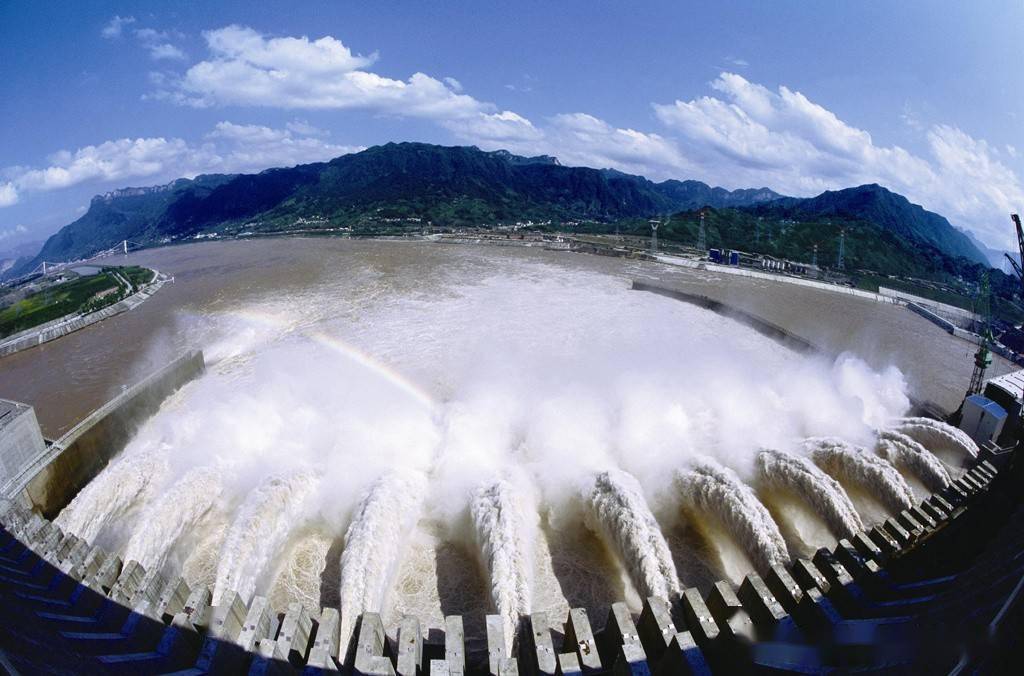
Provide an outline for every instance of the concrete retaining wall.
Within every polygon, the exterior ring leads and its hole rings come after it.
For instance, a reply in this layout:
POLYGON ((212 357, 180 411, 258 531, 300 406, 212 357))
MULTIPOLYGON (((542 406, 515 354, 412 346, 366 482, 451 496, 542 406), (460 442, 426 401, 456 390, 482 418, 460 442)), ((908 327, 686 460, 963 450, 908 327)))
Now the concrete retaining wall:
POLYGON ((66 316, 13 335, 0 342, 0 357, 33 347, 61 337, 95 323, 133 309, 149 298, 170 279, 157 272, 155 280, 131 296, 100 310, 85 315, 75 314, 66 316))
POLYGON ((957 318, 964 322, 979 321, 980 317, 977 314, 959 307, 904 292, 886 287, 879 287, 879 294, 901 300, 908 303, 915 303, 920 306, 928 307, 931 311, 957 318))
POLYGON ((804 352, 821 352, 819 348, 803 338, 759 317, 702 295, 689 293, 639 280, 633 280, 632 289, 651 292, 700 306, 713 311, 724 316, 732 318, 754 329, 763 335, 782 343, 793 349, 804 352))
POLYGON ((36 459, 0 488, 0 495, 17 500, 22 504, 36 509, 48 518, 53 518, 91 479, 97 475, 131 438, 141 423, 154 413, 167 396, 203 372, 205 367, 202 352, 195 351, 176 360, 125 391, 87 417, 50 446, 36 459))
POLYGON ((733 266, 729 266, 664 255, 656 255, 653 260, 671 265, 739 276, 814 288, 835 293, 854 296, 877 302, 889 304, 899 304, 902 302, 897 298, 853 288, 806 279, 757 271, 733 266))

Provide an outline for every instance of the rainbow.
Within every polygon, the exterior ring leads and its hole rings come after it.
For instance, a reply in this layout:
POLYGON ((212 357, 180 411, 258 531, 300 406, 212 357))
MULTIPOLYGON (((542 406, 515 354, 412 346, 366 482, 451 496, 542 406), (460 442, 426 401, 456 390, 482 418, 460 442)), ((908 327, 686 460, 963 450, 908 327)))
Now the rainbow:
POLYGON ((371 354, 337 336, 315 328, 303 328, 296 322, 271 313, 248 309, 225 312, 221 314, 278 330, 283 334, 296 333, 308 339, 314 343, 342 356, 384 380, 426 408, 433 410, 438 403, 431 394, 417 383, 371 354))

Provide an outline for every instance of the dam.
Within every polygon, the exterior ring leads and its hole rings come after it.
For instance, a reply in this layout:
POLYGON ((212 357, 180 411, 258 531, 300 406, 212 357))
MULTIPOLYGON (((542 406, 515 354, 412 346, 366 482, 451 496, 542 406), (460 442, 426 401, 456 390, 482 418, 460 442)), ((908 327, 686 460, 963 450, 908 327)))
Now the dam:
MULTIPOLYGON (((345 274, 297 282, 282 294, 189 308, 165 339, 172 353, 197 326, 205 353, 137 380, 156 385, 157 399, 136 415, 130 432, 108 442, 106 464, 60 498, 41 491, 13 492, 4 506, 3 580, 16 604, 68 659, 86 654, 104 669, 132 672, 247 672, 352 669, 359 673, 667 673, 736 671, 751 663, 770 670, 807 664, 874 664, 877 635, 912 631, 889 620, 955 610, 957 600, 978 589, 998 600, 1013 571, 986 587, 963 587, 966 571, 999 563, 985 544, 1013 522, 1013 452, 980 447, 956 429, 916 415, 906 375, 894 365, 878 367, 846 349, 812 355, 711 310, 630 289, 636 268, 617 272, 552 262, 543 253, 501 258, 460 251, 446 267, 407 261, 384 245, 341 261, 345 274)), ((44 431, 67 424, 46 417, 42 397, 36 403, 44 431)), ((59 458, 67 443, 43 444, 59 458)), ((110 401, 134 401, 135 390, 118 394, 110 401)))

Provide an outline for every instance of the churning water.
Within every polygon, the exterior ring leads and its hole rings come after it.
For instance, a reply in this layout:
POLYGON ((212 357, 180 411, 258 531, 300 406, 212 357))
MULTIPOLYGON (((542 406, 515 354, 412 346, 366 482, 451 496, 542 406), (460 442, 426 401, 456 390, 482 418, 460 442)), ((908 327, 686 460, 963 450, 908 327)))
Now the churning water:
POLYGON ((629 289, 628 277, 551 258, 495 255, 486 249, 447 247, 413 263, 381 246, 367 253, 338 256, 329 275, 210 304, 181 319, 201 334, 209 370, 170 398, 116 459, 59 514, 58 525, 166 573, 213 586, 215 600, 232 590, 246 599, 262 594, 281 610, 290 602, 340 607, 345 630, 361 610, 381 611, 388 621, 410 612, 438 625, 445 614, 498 612, 511 630, 520 614, 582 605, 595 610, 623 597, 635 605, 644 594, 668 595, 721 576, 734 578, 834 541, 911 504, 915 486, 941 487, 973 445, 931 420, 908 419, 907 385, 898 369, 873 370, 849 353, 832 360, 796 354, 732 320, 684 303, 629 289))

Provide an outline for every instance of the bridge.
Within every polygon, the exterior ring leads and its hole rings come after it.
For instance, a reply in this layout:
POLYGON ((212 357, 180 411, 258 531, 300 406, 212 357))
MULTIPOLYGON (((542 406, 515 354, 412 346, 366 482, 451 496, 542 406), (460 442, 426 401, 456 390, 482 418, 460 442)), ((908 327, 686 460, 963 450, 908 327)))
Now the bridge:
POLYGON ((60 262, 42 261, 30 271, 18 277, 7 280, 5 284, 13 286, 22 283, 40 275, 45 276, 55 274, 73 266, 98 260, 119 254, 126 255, 132 251, 136 251, 145 248, 142 244, 128 240, 123 240, 119 244, 94 254, 89 258, 60 262))

